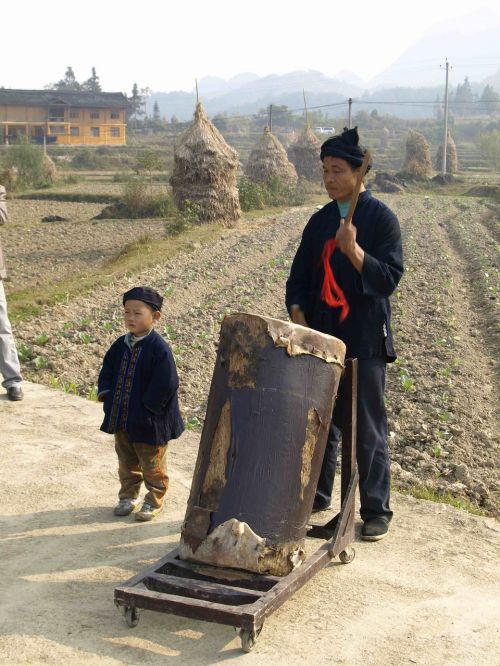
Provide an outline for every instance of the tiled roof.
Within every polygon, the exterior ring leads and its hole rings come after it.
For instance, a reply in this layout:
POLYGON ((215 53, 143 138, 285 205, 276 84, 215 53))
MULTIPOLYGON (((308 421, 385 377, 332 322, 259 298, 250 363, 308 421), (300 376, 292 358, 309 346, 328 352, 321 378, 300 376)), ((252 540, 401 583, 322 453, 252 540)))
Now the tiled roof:
POLYGON ((68 106, 88 108, 123 108, 127 107, 127 98, 123 93, 89 92, 72 91, 50 90, 32 90, 10 89, 0 88, 0 105, 27 106, 45 106, 63 104, 68 106))

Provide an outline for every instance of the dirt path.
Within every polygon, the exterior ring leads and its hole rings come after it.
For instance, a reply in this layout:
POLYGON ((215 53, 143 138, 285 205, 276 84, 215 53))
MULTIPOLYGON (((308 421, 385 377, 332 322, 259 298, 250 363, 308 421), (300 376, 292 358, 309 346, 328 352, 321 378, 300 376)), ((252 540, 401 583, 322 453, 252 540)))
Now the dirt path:
MULTIPOLYGON (((487 202, 465 197, 409 195, 385 197, 401 220, 407 271, 393 299, 394 323, 399 361, 388 369, 388 407, 394 482, 402 489, 416 489, 464 500, 493 516, 500 509, 498 399, 499 295, 498 214, 487 202)), ((314 209, 303 207, 279 215, 241 224, 237 229, 223 231, 220 238, 133 277, 48 310, 19 327, 15 334, 22 347, 25 373, 32 380, 84 395, 92 394, 103 353, 122 331, 120 294, 131 285, 145 282, 165 294, 164 315, 159 329, 172 346, 181 376, 181 401, 186 419, 195 427, 203 420, 220 324, 225 313, 246 311, 284 318, 283 289, 303 227, 314 209)))
POLYGON ((451 507, 394 494, 395 519, 389 537, 378 544, 356 543, 356 559, 347 567, 334 561, 267 620, 254 652, 244 657, 231 627, 143 611, 138 627, 130 630, 112 604, 114 586, 165 554, 177 544, 199 437, 189 432, 170 448, 170 487, 166 512, 153 523, 143 525, 129 518, 117 519, 111 515, 117 488, 112 438, 98 431, 102 409, 95 403, 38 385, 26 384, 26 400, 19 404, 0 399, 0 444, 3 454, 0 476, 0 559, 3 568, 0 583, 0 653, 4 664, 217 664, 228 663, 275 664, 322 664, 386 666, 417 664, 424 666, 493 666, 499 655, 500 593, 498 560, 500 529, 495 519, 476 517, 451 507))

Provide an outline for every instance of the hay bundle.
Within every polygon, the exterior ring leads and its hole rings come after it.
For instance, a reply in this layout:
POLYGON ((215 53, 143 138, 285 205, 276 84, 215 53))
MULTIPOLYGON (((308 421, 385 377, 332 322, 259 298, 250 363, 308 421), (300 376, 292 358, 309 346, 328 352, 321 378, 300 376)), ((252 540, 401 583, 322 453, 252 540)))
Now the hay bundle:
POLYGON ((46 154, 44 154, 42 162, 42 168, 44 179, 50 183, 54 183, 57 176, 57 169, 53 160, 46 154))
POLYGON ((288 149, 288 157, 295 167, 297 172, 298 176, 313 182, 321 181, 322 177, 322 170, 320 158, 320 152, 321 144, 309 126, 306 126, 296 141, 288 149))
POLYGON ((379 139, 379 145, 381 150, 386 150, 388 146, 390 135, 390 130, 386 127, 385 126, 381 129, 379 139))
POLYGON ((245 171, 245 175, 252 181, 258 184, 267 185, 276 177, 283 184, 288 187, 293 187, 297 184, 298 176, 295 167, 288 159, 287 154, 284 148, 277 138, 271 133, 268 127, 266 127, 262 136, 258 143, 251 152, 245 171))
POLYGON ((186 201, 196 203, 200 211, 199 221, 203 223, 220 222, 229 227, 240 218, 240 209, 237 185, 237 174, 239 166, 239 160, 237 152, 225 142, 224 138, 208 118, 201 104, 197 103, 193 123, 181 136, 174 150, 174 167, 170 181, 176 206, 182 209, 186 201))
MULTIPOLYGON (((457 173, 458 169, 458 161, 456 145, 451 135, 449 133, 447 139, 446 162, 446 172, 452 174, 457 173)), ((443 152, 443 148, 442 143, 438 148, 436 156, 436 161, 435 165, 437 170, 441 170, 442 166, 443 152)))
POLYGON ((3 169, 0 173, 0 183, 5 187, 7 191, 15 190, 18 178, 18 169, 13 166, 8 166, 3 169))
POLYGON ((410 130, 406 142, 406 156, 403 171, 412 176, 424 178, 430 177, 432 170, 432 160, 429 145, 426 139, 421 133, 410 130))

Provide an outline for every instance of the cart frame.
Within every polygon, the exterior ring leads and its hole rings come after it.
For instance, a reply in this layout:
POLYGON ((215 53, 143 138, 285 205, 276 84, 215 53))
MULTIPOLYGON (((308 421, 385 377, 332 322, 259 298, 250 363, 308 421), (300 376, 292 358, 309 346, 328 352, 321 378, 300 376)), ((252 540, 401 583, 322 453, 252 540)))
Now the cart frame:
POLYGON ((343 379, 344 389, 350 398, 346 412, 342 438, 341 483, 340 512, 325 525, 310 525, 306 536, 327 540, 303 564, 285 576, 281 577, 213 566, 185 561, 178 558, 177 548, 115 589, 114 596, 115 604, 123 609, 127 623, 132 627, 138 625, 138 609, 145 609, 233 626, 239 632, 243 650, 250 651, 254 646, 266 618, 270 615, 333 559, 338 556, 345 565, 354 559, 355 553, 351 545, 354 539, 355 494, 358 481, 356 465, 357 395, 357 359, 348 359, 343 379))

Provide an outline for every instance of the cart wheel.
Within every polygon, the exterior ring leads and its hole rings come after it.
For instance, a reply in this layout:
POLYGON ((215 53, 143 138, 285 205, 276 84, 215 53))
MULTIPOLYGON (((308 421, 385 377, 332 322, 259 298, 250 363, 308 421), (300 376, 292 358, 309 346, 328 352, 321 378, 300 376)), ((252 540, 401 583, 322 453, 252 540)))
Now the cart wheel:
POLYGON ((339 553, 339 558, 342 564, 347 564, 353 561, 355 557, 355 550, 354 548, 349 546, 346 549, 339 553))
POLYGON ((243 651, 248 653, 252 651, 262 630, 262 626, 258 629, 254 630, 249 630, 241 629, 239 632, 240 637, 243 651))
POLYGON ((138 625, 139 619, 139 615, 138 610, 134 607, 125 607, 124 614, 126 622, 129 627, 134 627, 138 625))

